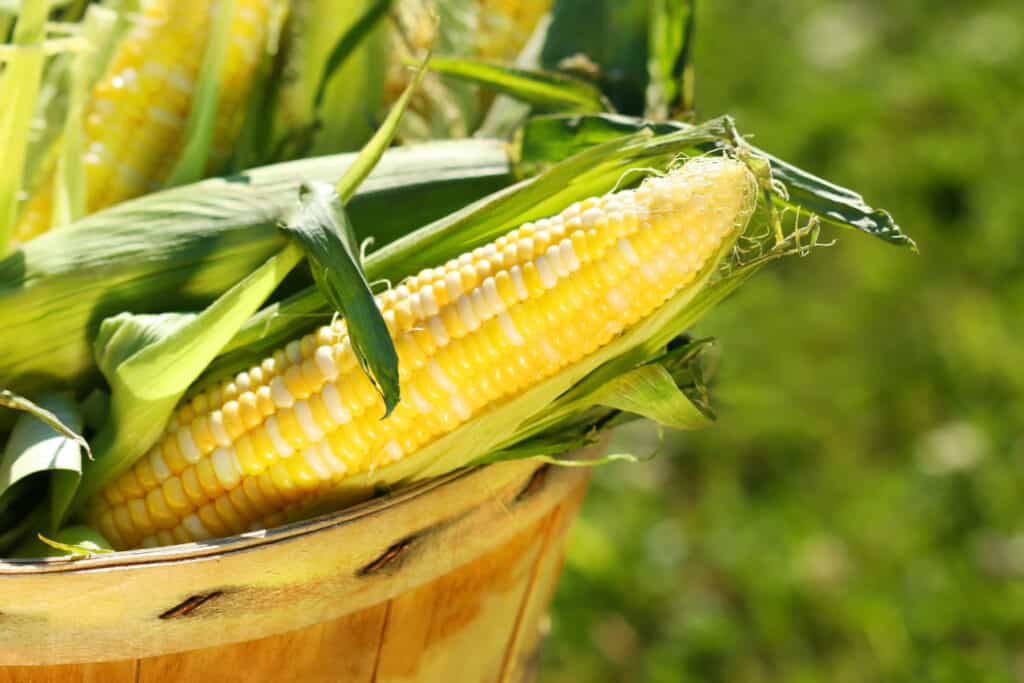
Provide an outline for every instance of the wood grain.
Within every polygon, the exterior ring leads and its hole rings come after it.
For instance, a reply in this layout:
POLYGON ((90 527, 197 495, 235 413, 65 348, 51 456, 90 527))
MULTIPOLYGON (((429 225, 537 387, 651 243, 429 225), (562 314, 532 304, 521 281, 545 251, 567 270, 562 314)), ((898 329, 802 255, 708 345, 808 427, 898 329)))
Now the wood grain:
POLYGON ((0 682, 82 681, 166 683, 181 681, 515 681, 524 674, 537 640, 536 633, 560 567, 566 530, 578 507, 588 480, 586 471, 517 462, 468 471, 368 505, 266 534, 214 543, 94 558, 76 563, 0 564, 0 665, 0 682))
POLYGON ((586 487, 579 487, 551 514, 544 550, 539 554, 528 592, 524 599, 512 641, 507 649, 501 679, 502 683, 512 683, 532 679, 542 636, 542 625, 562 568, 568 531, 583 499, 586 487))

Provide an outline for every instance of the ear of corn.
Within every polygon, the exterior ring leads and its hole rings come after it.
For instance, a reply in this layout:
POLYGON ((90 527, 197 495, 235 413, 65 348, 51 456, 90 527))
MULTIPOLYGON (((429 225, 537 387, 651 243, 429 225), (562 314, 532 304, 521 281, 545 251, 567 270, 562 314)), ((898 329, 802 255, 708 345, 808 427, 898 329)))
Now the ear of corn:
POLYGON ((756 195, 754 179, 743 164, 725 159, 695 160, 664 178, 647 180, 639 189, 586 200, 552 217, 529 224, 439 267, 422 271, 378 299, 399 353, 403 400, 391 415, 384 420, 381 399, 354 359, 343 320, 289 344, 264 362, 199 395, 178 410, 164 437, 128 472, 104 490, 92 503, 89 518, 117 548, 183 542, 281 524, 290 512, 326 496, 346 478, 388 467, 595 352, 691 284, 746 222, 756 195))
MULTIPOLYGON (((145 4, 139 23, 123 40, 112 59, 105 76, 96 84, 85 114, 83 143, 86 190, 86 209, 89 213, 160 188, 180 153, 213 10, 208 0, 153 0, 145 4)), ((263 50, 269 21, 270 0, 236 0, 216 117, 213 147, 209 159, 210 170, 218 168, 228 157, 263 50)), ((54 199, 52 174, 44 174, 44 179, 24 207, 14 234, 15 242, 24 242, 51 228, 54 199)))

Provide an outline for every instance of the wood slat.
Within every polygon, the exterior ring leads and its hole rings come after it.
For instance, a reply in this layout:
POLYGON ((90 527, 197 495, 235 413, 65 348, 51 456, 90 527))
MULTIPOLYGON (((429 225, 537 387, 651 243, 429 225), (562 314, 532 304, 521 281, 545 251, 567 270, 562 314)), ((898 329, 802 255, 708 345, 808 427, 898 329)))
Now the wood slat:
POLYGON ((412 680, 435 681, 497 681, 508 644, 515 625, 515 616, 528 591, 533 569, 546 543, 546 534, 550 521, 550 515, 518 533, 502 546, 441 579, 399 596, 393 600, 381 647, 377 680, 382 683, 412 680))
POLYGON ((298 681, 305 683, 336 683, 340 681, 355 683, 369 683, 374 680, 375 660, 387 608, 385 603, 329 622, 275 636, 233 645, 205 649, 139 660, 138 683, 160 683, 216 680, 223 683, 247 683, 258 679, 259 671, 275 676, 265 680, 298 681))
POLYGON ((507 659, 503 666, 502 683, 517 683, 532 679, 542 636, 541 626, 554 593, 563 564, 568 532, 583 500, 586 487, 579 487, 563 501, 557 509, 552 513, 544 550, 540 553, 529 592, 525 597, 522 609, 512 641, 507 649, 507 659))

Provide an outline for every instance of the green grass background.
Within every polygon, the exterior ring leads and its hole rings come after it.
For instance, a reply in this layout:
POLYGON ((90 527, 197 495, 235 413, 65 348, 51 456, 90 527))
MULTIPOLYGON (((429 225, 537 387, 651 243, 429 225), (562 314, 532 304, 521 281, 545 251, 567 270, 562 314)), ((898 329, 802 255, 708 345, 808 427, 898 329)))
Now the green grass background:
MULTIPOLYGON (((697 332, 718 337, 719 364, 712 389, 720 420, 705 432, 671 436, 653 463, 599 467, 572 540, 543 655, 542 682, 657 681, 1024 682, 1024 274, 1024 3, 998 0, 711 0, 702 4, 697 51, 698 108, 702 117, 728 112, 767 150, 863 193, 872 204, 889 209, 922 248, 917 256, 856 234, 832 232, 836 246, 768 269, 701 323, 697 332)), ((631 428, 619 441, 641 451, 656 447, 651 431, 631 428)))

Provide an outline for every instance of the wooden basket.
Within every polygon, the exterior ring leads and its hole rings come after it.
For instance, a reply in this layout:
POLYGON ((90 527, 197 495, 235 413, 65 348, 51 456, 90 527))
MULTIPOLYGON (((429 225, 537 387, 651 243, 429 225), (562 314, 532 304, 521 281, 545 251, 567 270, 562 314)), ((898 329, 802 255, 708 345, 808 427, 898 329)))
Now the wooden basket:
POLYGON ((0 682, 73 681, 164 683, 208 681, 282 682, 401 681, 433 682, 518 681, 527 676, 538 641, 539 626, 559 574, 566 531, 585 493, 587 468, 565 468, 520 461, 460 472, 342 512, 282 528, 213 542, 100 556, 74 561, 0 563, 0 682))

